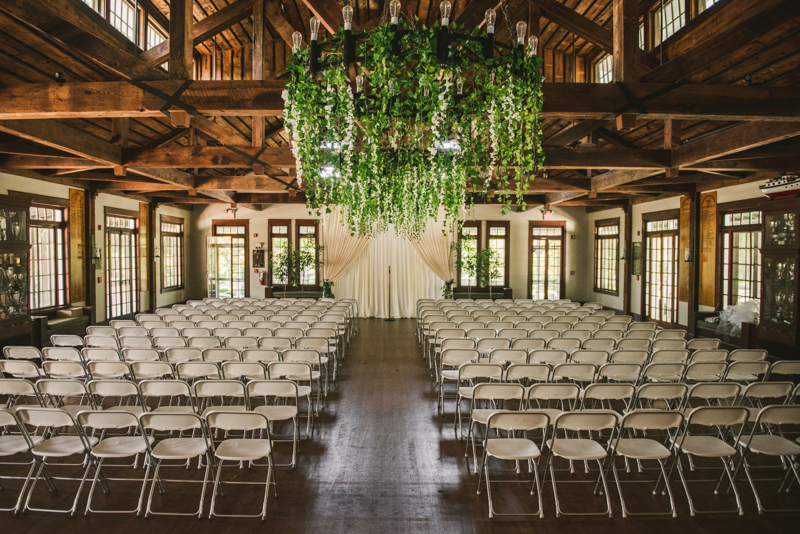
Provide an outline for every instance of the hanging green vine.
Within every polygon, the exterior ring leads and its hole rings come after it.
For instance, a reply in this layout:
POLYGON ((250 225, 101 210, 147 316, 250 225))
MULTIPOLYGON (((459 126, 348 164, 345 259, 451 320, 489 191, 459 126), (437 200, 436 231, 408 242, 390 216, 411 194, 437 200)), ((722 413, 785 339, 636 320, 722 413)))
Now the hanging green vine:
POLYGON ((415 240, 425 230, 428 220, 437 218, 443 206, 447 227, 460 221, 476 194, 488 195, 492 189, 505 210, 522 199, 536 170, 544 164, 539 120, 542 104, 541 58, 522 52, 485 60, 478 28, 467 33, 453 23, 449 30, 461 36, 450 44, 448 61, 442 66, 436 56, 436 28, 414 29, 402 19, 399 24, 401 55, 392 54, 394 31, 390 25, 379 26, 357 41, 358 73, 366 78, 363 91, 354 93, 342 56, 344 37, 342 29, 322 48, 322 69, 314 76, 309 69, 309 49, 295 49, 288 66, 291 76, 286 88, 284 117, 297 165, 297 182, 306 186, 307 207, 319 215, 339 205, 352 235, 372 236, 392 227, 399 233, 415 240), (519 181, 511 188, 511 179, 519 181))

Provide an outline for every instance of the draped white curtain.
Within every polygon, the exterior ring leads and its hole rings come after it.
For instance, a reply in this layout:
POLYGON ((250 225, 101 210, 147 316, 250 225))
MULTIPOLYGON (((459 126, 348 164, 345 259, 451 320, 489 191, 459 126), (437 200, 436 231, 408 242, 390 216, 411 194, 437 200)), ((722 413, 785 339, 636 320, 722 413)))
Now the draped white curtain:
POLYGON ((442 280, 447 281, 453 279, 455 275, 451 258, 451 247, 454 237, 451 231, 445 232, 445 225, 441 222, 444 218, 442 213, 437 221, 429 220, 426 230, 418 241, 411 241, 412 245, 426 265, 442 280))
POLYGON ((370 239, 366 249, 335 281, 334 292, 337 298, 353 298, 358 301, 361 317, 389 317, 389 303, 391 299, 391 318, 415 317, 417 300, 423 298, 440 298, 443 281, 424 261, 411 242, 389 230, 380 236, 370 239), (391 294, 389 287, 389 270, 391 266, 391 294))
POLYGON ((368 239, 351 237, 350 232, 342 223, 339 209, 335 208, 322 223, 322 243, 324 247, 324 277, 329 280, 335 280, 367 247, 368 239))

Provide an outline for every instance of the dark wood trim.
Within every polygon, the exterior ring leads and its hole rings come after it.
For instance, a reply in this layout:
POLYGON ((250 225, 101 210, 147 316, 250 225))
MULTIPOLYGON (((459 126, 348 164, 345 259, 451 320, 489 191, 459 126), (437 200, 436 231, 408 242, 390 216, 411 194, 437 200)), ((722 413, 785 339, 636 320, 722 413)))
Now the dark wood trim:
MULTIPOLYGON (((115 216, 136 219, 138 220, 140 215, 138 211, 122 209, 114 207, 104 206, 104 214, 107 216, 115 216)), ((105 221, 103 222, 104 226, 105 226, 105 221)))
POLYGON ((639 320, 653 321, 665 328, 674 328, 674 325, 678 323, 679 300, 677 295, 678 291, 678 267, 680 247, 680 209, 673 209, 647 213, 642 213, 642 225, 641 229, 642 239, 642 267, 640 301, 640 309, 639 320), (678 219, 678 228, 675 230, 652 232, 649 233, 662 233, 673 232, 677 240, 676 253, 675 284, 675 321, 670 323, 656 320, 649 317, 646 306, 647 288, 647 243, 648 237, 647 222, 670 219, 678 219))
POLYGON ((623 305, 622 314, 629 315, 631 311, 632 255, 633 250, 632 233, 633 219, 632 214, 633 212, 631 203, 629 202, 623 209, 625 220, 624 230, 625 248, 625 257, 623 273, 623 305))
MULTIPOLYGON (((477 236, 476 253, 480 253, 483 249, 482 234, 482 228, 483 226, 482 221, 465 221, 462 225, 462 227, 472 227, 477 228, 477 236)), ((468 286, 461 285, 461 272, 460 268, 456 268, 456 283, 455 287, 460 288, 465 288, 470 287, 475 290, 480 290, 476 278, 476 285, 468 286)), ((457 233, 459 242, 463 236, 462 235, 461 230, 457 233)))
MULTIPOLYGON (((503 227, 506 229, 505 242, 505 262, 504 281, 502 287, 510 287, 510 250, 511 234, 510 221, 486 221, 486 232, 485 243, 487 248, 491 237, 490 232, 490 228, 495 227, 503 227)), ((502 286, 495 286, 492 288, 499 288, 502 286)))
POLYGON ((561 252, 561 271, 560 298, 565 298, 565 287, 566 283, 565 276, 565 261, 567 257, 566 242, 566 221, 529 221, 529 226, 527 246, 528 265, 527 274, 527 298, 532 300, 532 240, 533 238, 532 229, 536 227, 562 227, 561 238, 562 243, 561 252))
POLYGON ((157 205, 151 201, 148 205, 148 225, 147 232, 148 238, 147 242, 148 272, 148 280, 149 306, 148 311, 153 312, 157 307, 157 302, 155 276, 156 268, 154 259, 155 247, 155 237, 157 205))
MULTIPOLYGON (((294 237, 295 237, 293 245, 294 250, 300 250, 300 226, 315 226, 315 244, 319 246, 320 238, 320 229, 318 219, 298 219, 294 221, 294 237)), ((298 284, 298 289, 302 290, 317 291, 321 291, 322 287, 320 275, 319 254, 316 254, 316 275, 315 277, 317 284, 313 285, 304 285, 298 284)))
MULTIPOLYGON (((717 205, 716 220, 716 227, 717 249, 715 252, 716 261, 715 274, 715 310, 720 311, 724 308, 726 303, 723 300, 723 271, 725 267, 724 262, 724 237, 726 233, 731 233, 734 231, 762 231, 762 224, 725 227, 724 222, 725 215, 731 213, 755 211, 761 211, 763 216, 763 204, 770 202, 767 198, 753 198, 744 200, 725 203, 717 205)), ((729 278, 729 284, 732 284, 732 278, 729 278)), ((732 294, 730 286, 728 294, 732 294)))
POLYGON ((212 219, 212 235, 217 237, 216 228, 222 226, 245 226, 245 268, 244 272, 245 290, 245 297, 250 297, 250 279, 249 275, 250 267, 250 251, 249 242, 250 236, 249 225, 250 219, 212 219))
POLYGON ((69 198, 62 198, 39 195, 9 190, 8 195, 9 199, 27 202, 29 207, 33 206, 67 208, 69 207, 69 198))
POLYGON ((272 256, 273 251, 272 247, 273 241, 273 226, 286 226, 289 251, 293 249, 293 242, 292 221, 289 219, 271 219, 268 221, 267 244, 267 256, 268 286, 273 286, 274 282, 272 268, 272 263, 270 259, 272 256))
MULTIPOLYGON (((690 245, 691 262, 688 266, 689 270, 689 294, 687 316, 687 329, 693 336, 696 332, 696 315, 699 310, 700 276, 700 270, 701 246, 700 242, 701 198, 702 193, 698 191, 693 195, 692 200, 690 214, 690 245)), ((680 237, 679 233, 679 249, 678 260, 680 263, 680 237)))
POLYGON ((621 221, 620 217, 612 218, 595 221, 593 233, 593 268, 592 272, 593 286, 593 292, 613 296, 619 296, 619 289, 620 285, 619 276, 620 247, 622 234, 621 221), (598 236, 596 229, 609 226, 617 226, 618 232, 616 236, 617 244, 617 265, 614 271, 617 281, 616 285, 617 289, 615 290, 602 289, 598 287, 597 273, 598 247, 599 242, 604 239, 614 239, 611 236, 603 237, 598 236))
POLYGON ((159 240, 161 249, 160 266, 160 292, 161 294, 185 289, 185 262, 186 256, 185 223, 183 218, 166 215, 160 215, 158 230, 159 240), (173 286, 164 286, 164 255, 165 251, 164 240, 164 235, 178 237, 180 241, 180 284, 173 286), (163 232, 160 226, 164 223, 181 225, 181 230, 179 233, 163 232))

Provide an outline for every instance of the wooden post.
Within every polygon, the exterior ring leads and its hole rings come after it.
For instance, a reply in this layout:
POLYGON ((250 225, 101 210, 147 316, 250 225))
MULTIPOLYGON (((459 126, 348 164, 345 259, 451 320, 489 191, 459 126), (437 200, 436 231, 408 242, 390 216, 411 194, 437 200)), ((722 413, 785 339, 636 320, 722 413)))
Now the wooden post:
POLYGON ((636 71, 636 56, 638 48, 638 2, 634 0, 613 0, 613 78, 615 82, 634 83, 639 81, 639 77, 636 71))
MULTIPOLYGON (((690 214, 690 257, 691 263, 688 265, 689 269, 689 290, 687 326, 688 333, 693 336, 696 332, 696 315, 698 310, 699 302, 700 262, 700 199, 701 193, 697 192, 692 195, 690 214)), ((682 261, 684 256, 679 249, 679 261, 682 261)), ((680 247, 685 249, 685 245, 679 245, 680 247)))
POLYGON ((169 76, 171 80, 182 80, 193 79, 193 15, 192 11, 193 5, 193 0, 172 0, 170 4, 169 53, 169 76))
MULTIPOLYGON (((97 310, 102 308, 105 317, 105 308, 104 304, 97 301, 96 287, 95 284, 96 276, 104 276, 104 270, 96 271, 94 263, 92 260, 93 252, 92 248, 93 238, 95 234, 95 202, 97 193, 95 189, 91 188, 85 190, 85 210, 84 214, 85 220, 84 227, 85 231, 84 244, 84 252, 85 300, 87 306, 95 306, 97 310)), ((105 255, 104 243, 96 243, 96 246, 101 248, 105 255)))
POLYGON ((156 211, 157 207, 156 203, 151 201, 148 205, 148 231, 147 254, 151 261, 148 261, 149 302, 149 311, 154 311, 157 307, 157 302, 156 298, 157 286, 155 282, 156 268, 156 264, 154 256, 155 248, 155 238, 157 225, 156 218, 156 211))
POLYGON ((633 258, 632 235, 632 222, 633 210, 631 202, 629 200, 623 210, 625 220, 624 227, 625 259, 623 273, 623 315, 630 315, 631 309, 631 290, 632 264, 633 258))
MULTIPOLYGON (((263 0, 257 0, 253 7, 253 41, 252 64, 252 80, 264 80, 264 74, 265 30, 264 5, 263 0)), ((265 119, 263 116, 252 116, 252 146, 256 147, 260 147, 264 145, 265 119)))
MULTIPOLYGON (((664 124, 664 149, 672 150, 681 146, 682 138, 682 126, 680 120, 670 119, 665 119, 664 124)), ((678 167, 674 167, 666 169, 666 174, 668 178, 677 178, 679 175, 678 167)))

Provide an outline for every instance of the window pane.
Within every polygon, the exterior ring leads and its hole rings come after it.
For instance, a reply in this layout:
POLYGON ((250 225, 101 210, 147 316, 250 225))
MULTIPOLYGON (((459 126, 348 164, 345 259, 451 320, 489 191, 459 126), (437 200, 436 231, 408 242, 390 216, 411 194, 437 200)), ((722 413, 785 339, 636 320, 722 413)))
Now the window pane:
POLYGON ((126 0, 109 0, 109 22, 131 41, 136 42, 135 33, 135 13, 134 6, 126 0))
POLYGON ((596 83, 610 83, 613 79, 613 56, 607 54, 596 63, 595 68, 595 79, 596 83))

